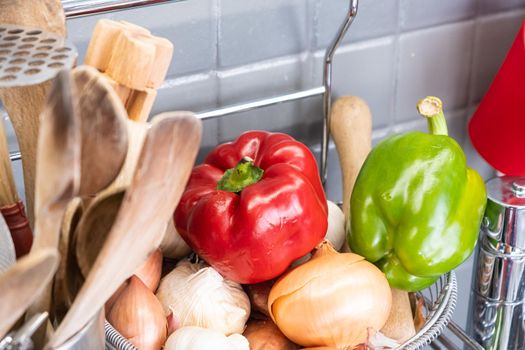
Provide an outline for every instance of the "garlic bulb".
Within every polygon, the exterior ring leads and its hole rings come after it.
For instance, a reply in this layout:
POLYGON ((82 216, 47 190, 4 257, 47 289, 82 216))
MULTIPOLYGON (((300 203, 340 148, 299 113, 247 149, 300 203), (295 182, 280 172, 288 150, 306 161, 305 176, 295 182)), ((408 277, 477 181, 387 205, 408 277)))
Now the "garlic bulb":
POLYGON ((242 332, 250 313, 250 305, 249 298, 238 283, 224 279, 217 271, 203 263, 193 264, 187 261, 182 261, 177 264, 177 267, 162 279, 157 292, 157 297, 163 306, 166 316, 172 311, 182 327, 193 326, 214 329, 226 335, 242 332))
POLYGON ((226 336, 220 332, 214 330, 197 327, 183 327, 174 332, 168 339, 164 347, 164 350, 202 350, 206 349, 221 350, 251 350, 247 339, 239 334, 233 334, 229 336, 226 336))
POLYGON ((119 294, 110 311, 107 317, 108 322, 134 345, 141 350, 160 350, 166 340, 167 334, 167 321, 161 305, 155 296, 141 280, 135 276, 131 276, 128 286, 119 294))
POLYGON ((140 278, 143 283, 154 293, 158 285, 161 277, 163 257, 160 249, 157 250, 150 254, 150 255, 141 267, 136 271, 135 270, 135 275, 140 278))
POLYGON ((160 245, 163 256, 174 259, 179 259, 185 257, 191 253, 191 249, 182 238, 175 228, 174 220, 170 219, 167 225, 163 240, 160 245))
POLYGON ((310 260, 285 274, 272 287, 268 300, 268 307, 271 317, 282 332, 292 341, 305 347, 327 346, 339 349, 350 349, 366 341, 369 328, 376 330, 381 329, 389 316, 392 300, 391 290, 384 274, 375 266, 358 255, 350 253, 339 253, 332 248, 329 242, 325 241, 317 249, 310 260))
POLYGON ((345 219, 343 211, 339 207, 338 205, 330 201, 327 201, 328 207, 328 227, 325 239, 328 240, 337 251, 340 251, 344 244, 346 239, 345 228, 345 219))

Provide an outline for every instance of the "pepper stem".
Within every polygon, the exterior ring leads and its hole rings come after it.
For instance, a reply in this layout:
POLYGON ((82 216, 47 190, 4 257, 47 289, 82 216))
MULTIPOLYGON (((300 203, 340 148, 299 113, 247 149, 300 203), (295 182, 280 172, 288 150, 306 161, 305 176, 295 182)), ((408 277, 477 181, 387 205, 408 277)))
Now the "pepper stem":
POLYGON ((230 192, 239 192, 248 186, 258 182, 262 178, 264 171, 260 168, 254 165, 254 160, 248 157, 243 157, 235 167, 227 170, 217 184, 217 189, 220 190, 230 192))
POLYGON ((417 106, 417 110, 422 116, 427 118, 427 122, 428 128, 430 133, 434 135, 448 135, 448 131, 446 122, 442 106, 442 102, 439 98, 432 96, 428 96, 418 101, 417 106))

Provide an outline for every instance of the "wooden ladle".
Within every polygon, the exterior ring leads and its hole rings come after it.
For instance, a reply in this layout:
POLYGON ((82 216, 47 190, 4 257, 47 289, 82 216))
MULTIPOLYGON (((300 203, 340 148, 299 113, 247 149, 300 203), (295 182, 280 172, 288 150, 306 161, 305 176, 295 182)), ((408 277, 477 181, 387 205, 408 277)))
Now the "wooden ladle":
POLYGON ((173 213, 188 179, 197 154, 201 135, 201 122, 189 112, 172 112, 163 115, 155 120, 146 137, 132 182, 126 193, 116 220, 106 241, 75 301, 49 342, 48 347, 53 348, 62 344, 84 327, 125 280, 131 276, 134 272, 159 245, 162 240, 166 223, 173 213))
POLYGON ((0 291, 2 306, 0 309, 0 340, 24 312, 38 294, 42 292, 45 287, 51 280, 57 267, 59 258, 58 253, 55 249, 42 249, 39 251, 25 256, 18 260, 17 263, 4 272, 0 274, 0 291))

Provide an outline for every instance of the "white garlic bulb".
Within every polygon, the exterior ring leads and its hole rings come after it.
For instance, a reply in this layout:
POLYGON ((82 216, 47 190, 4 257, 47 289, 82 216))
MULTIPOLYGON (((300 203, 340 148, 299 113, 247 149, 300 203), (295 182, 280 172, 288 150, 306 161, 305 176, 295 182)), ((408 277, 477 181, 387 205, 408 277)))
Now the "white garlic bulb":
POLYGON ((326 235, 325 239, 331 242, 334 248, 338 251, 342 249, 345 243, 346 236, 345 229, 345 219, 343 211, 339 207, 338 205, 330 201, 327 201, 328 209, 328 226, 326 235))
POLYGON ((205 349, 224 350, 249 350, 249 343, 247 339, 240 334, 234 334, 227 336, 217 331, 198 327, 183 327, 174 332, 168 339, 164 346, 164 350, 201 350, 205 349))
POLYGON ((162 305, 167 316, 171 311, 182 327, 193 326, 213 329, 225 335, 236 333, 242 333, 250 313, 250 304, 248 296, 243 290, 240 284, 223 278, 216 270, 203 263, 192 264, 188 261, 180 261, 174 270, 164 277, 161 281, 156 294, 162 305))

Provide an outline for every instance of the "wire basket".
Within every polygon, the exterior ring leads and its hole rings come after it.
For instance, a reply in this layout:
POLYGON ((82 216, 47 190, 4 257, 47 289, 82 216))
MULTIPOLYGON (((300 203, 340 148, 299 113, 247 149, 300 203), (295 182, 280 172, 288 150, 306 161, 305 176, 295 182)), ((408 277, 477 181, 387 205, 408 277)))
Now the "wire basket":
MULTIPOLYGON (((423 298, 424 302, 424 310, 426 322, 416 335, 400 346, 396 349, 411 350, 415 350, 423 348, 434 340, 443 332, 451 318, 457 301, 457 280, 453 271, 442 276, 431 286, 421 292, 416 293, 418 297, 423 298)), ((106 349, 111 350, 139 350, 123 337, 106 321, 105 325, 106 339, 106 349)))

